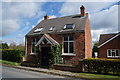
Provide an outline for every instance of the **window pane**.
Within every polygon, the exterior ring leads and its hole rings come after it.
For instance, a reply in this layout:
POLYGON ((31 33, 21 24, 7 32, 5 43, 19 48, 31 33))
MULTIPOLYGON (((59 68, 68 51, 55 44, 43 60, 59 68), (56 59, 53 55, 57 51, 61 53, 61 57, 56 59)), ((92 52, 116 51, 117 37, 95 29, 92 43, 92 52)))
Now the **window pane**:
POLYGON ((110 49, 109 51, 108 49, 108 56, 112 56, 111 53, 110 49))
POLYGON ((69 36, 69 41, 73 41, 73 36, 69 36))
POLYGON ((35 53, 35 45, 33 43, 32 48, 32 53, 35 53))
POLYGON ((116 50, 116 56, 119 56, 119 50, 116 50))
POLYGON ((43 41, 46 45, 48 41, 44 38, 43 41))
POLYGON ((69 45, 70 49, 69 50, 70 53, 74 53, 74 47, 73 42, 70 42, 69 45))
POLYGON ((68 42, 64 42, 64 53, 68 53, 68 42))
POLYGON ((73 24, 66 24, 66 29, 72 29, 73 28, 73 24))
POLYGON ((68 41, 68 36, 64 36, 64 41, 68 41))
POLYGON ((35 38, 33 39, 32 40, 32 44, 35 44, 36 40, 35 38))
POLYGON ((112 56, 114 57, 115 56, 115 52, 112 52, 112 56))

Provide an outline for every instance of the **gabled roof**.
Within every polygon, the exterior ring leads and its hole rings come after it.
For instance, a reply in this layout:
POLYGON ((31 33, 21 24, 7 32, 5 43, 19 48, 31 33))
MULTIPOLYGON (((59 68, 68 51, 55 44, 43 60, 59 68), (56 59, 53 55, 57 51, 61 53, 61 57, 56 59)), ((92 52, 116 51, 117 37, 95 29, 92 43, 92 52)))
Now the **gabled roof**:
POLYGON ((102 34, 100 35, 99 44, 98 48, 102 47, 104 45, 117 37, 120 36, 120 33, 116 33, 112 34, 102 34))
POLYGON ((57 33, 55 34, 59 33, 57 34, 62 33, 68 33, 66 32, 70 33, 79 32, 83 32, 84 31, 87 18, 87 16, 85 16, 81 17, 80 14, 76 14, 78 15, 65 16, 65 17, 56 18, 45 20, 43 20, 29 32, 28 33, 27 35, 35 35, 49 33, 57 33), (75 25, 74 29, 63 30, 63 29, 66 24, 74 24, 75 25), (33 32, 37 29, 42 27, 43 29, 43 30, 39 32, 33 32), (52 31, 48 30, 52 27, 55 26, 55 30, 52 31))
POLYGON ((44 39, 44 38, 52 45, 60 44, 55 40, 48 34, 44 34, 40 39, 35 46, 38 46, 44 39))

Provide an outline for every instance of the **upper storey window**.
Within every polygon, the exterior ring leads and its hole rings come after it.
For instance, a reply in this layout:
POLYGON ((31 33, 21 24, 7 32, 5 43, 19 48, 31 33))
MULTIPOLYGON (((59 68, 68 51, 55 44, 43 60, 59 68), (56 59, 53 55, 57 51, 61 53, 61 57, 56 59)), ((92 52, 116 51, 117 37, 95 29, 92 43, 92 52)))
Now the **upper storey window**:
POLYGON ((55 26, 54 26, 50 28, 49 31, 51 31, 55 30, 55 26))
POLYGON ((64 27, 64 29, 73 29, 74 28, 74 24, 66 24, 64 27))
POLYGON ((35 32, 39 32, 43 30, 43 28, 38 28, 33 31, 35 32))

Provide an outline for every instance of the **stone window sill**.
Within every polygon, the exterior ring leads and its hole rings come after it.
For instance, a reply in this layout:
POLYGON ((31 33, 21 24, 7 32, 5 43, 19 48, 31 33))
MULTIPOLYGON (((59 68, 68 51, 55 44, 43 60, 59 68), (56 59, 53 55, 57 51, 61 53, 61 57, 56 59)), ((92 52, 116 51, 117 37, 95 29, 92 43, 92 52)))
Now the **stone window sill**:
POLYGON ((62 53, 62 56, 76 56, 76 54, 72 53, 62 53))
POLYGON ((30 53, 30 55, 38 55, 35 53, 30 53))

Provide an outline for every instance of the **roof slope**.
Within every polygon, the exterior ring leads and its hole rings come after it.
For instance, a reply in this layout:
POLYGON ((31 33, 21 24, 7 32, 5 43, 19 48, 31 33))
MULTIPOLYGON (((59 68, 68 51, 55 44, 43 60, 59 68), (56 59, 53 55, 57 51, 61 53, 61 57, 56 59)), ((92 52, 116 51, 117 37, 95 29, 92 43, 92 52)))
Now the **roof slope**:
POLYGON ((60 44, 55 40, 48 34, 44 34, 40 39, 35 46, 38 46, 44 39, 45 38, 52 44, 50 45, 60 44))
POLYGON ((109 39, 116 35, 116 33, 112 34, 102 34, 100 35, 99 44, 100 45, 109 39))
POLYGON ((71 33, 75 32, 84 31, 87 18, 87 16, 81 17, 79 13, 78 15, 65 16, 65 17, 56 18, 45 20, 43 20, 29 32, 28 33, 27 35, 34 35, 38 34, 53 33, 60 33, 71 32, 71 33), (64 30, 63 29, 66 24, 75 24, 75 25, 74 29, 64 30), (34 31, 39 28, 41 27, 44 29, 42 31, 35 33, 34 31), (55 30, 51 31, 48 30, 52 27, 54 26, 55 28, 55 30))
POLYGON ((99 48, 113 39, 119 36, 120 36, 120 33, 116 33, 112 34, 102 34, 100 35, 99 44, 98 48, 99 48))

